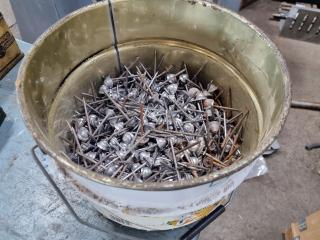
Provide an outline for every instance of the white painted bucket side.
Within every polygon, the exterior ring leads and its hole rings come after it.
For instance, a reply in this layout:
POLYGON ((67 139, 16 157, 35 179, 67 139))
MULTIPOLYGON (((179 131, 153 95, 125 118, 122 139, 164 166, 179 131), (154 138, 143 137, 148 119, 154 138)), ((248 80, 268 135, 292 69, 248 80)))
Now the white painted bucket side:
POLYGON ((92 204, 96 209, 107 217, 127 226, 146 230, 161 230, 170 229, 186 225, 198 220, 210 213, 214 208, 214 204, 222 200, 238 187, 245 179, 255 163, 252 163, 240 171, 214 182, 201 185, 186 189, 166 191, 144 191, 121 188, 117 188, 95 182, 78 175, 73 172, 67 172, 73 181, 74 185, 92 204))
POLYGON ((106 208, 100 204, 91 201, 91 204, 100 212, 107 218, 112 220, 120 224, 137 229, 149 231, 166 230, 182 227, 192 223, 201 219, 209 214, 221 203, 227 201, 224 199, 214 204, 196 211, 180 215, 172 216, 155 216, 151 217, 151 216, 147 217, 143 216, 135 216, 124 213, 119 212, 115 213, 110 211, 106 208))

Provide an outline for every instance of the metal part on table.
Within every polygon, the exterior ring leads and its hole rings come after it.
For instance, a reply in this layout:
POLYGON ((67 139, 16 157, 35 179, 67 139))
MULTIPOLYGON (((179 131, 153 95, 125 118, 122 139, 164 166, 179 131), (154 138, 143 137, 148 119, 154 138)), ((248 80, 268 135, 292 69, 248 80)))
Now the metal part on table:
POLYGON ((307 110, 320 111, 320 103, 316 102, 297 101, 293 100, 291 103, 291 108, 294 108, 307 110))
POLYGON ((284 37, 290 38, 298 40, 311 42, 316 43, 320 43, 320 9, 312 8, 305 7, 301 5, 294 5, 290 10, 283 24, 281 24, 281 31, 280 35, 284 37))
MULTIPOLYGON (((305 110, 320 111, 320 103, 311 102, 299 101, 292 101, 291 106, 293 108, 301 109, 305 110)), ((309 151, 315 149, 320 148, 320 143, 313 143, 315 144, 311 144, 305 145, 305 149, 309 151)))
POLYGON ((294 4, 289 3, 285 2, 281 2, 277 13, 272 14, 272 17, 269 19, 272 20, 279 21, 283 19, 286 19, 289 11, 290 11, 291 8, 294 4))
POLYGON ((320 143, 313 143, 315 144, 310 144, 305 146, 305 149, 309 151, 311 150, 320 148, 320 143))

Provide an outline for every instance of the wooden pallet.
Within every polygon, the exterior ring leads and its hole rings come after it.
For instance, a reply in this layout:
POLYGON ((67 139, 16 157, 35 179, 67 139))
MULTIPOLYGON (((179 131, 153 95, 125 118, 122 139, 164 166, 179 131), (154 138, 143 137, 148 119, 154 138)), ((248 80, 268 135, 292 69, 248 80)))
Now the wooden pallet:
POLYGON ((319 211, 310 215, 304 219, 297 223, 292 223, 290 227, 291 228, 289 228, 283 232, 283 240, 320 240, 320 211, 319 211))

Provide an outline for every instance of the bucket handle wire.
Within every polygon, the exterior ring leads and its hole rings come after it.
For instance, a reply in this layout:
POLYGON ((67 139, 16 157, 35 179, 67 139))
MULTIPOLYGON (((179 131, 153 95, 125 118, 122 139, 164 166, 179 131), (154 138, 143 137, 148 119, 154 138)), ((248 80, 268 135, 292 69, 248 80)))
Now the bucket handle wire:
POLYGON ((213 211, 208 215, 202 219, 191 228, 183 235, 181 236, 179 240, 191 240, 196 239, 196 236, 200 234, 202 230, 203 230, 215 220, 224 212, 226 208, 230 203, 233 197, 234 191, 230 193, 228 201, 223 205, 222 204, 215 208, 215 210, 213 211))
MULTIPOLYGON (((73 217, 80 223, 86 226, 91 228, 105 233, 112 234, 101 227, 95 225, 86 221, 79 217, 79 216, 76 212, 60 189, 50 175, 42 164, 35 151, 38 147, 41 151, 41 148, 36 144, 31 150, 32 155, 34 160, 44 175, 52 186, 56 192, 68 209, 73 217)), ((211 223, 221 215, 229 204, 232 198, 234 192, 232 192, 229 197, 228 202, 224 205, 220 205, 212 212, 204 218, 202 219, 192 227, 178 239, 182 240, 189 240, 196 239, 197 235, 211 223)), ((121 235, 127 238, 130 236, 117 232, 117 236, 121 235)), ((136 240, 141 239, 136 237, 132 237, 129 239, 136 240)))
MULTIPOLYGON (((73 217, 80 223, 90 228, 106 233, 113 235, 115 236, 113 237, 117 237, 121 236, 128 239, 129 236, 118 232, 115 234, 106 230, 101 227, 88 222, 79 217, 79 216, 76 212, 60 189, 42 164, 35 151, 38 147, 41 151, 41 148, 37 145, 35 145, 31 150, 32 155, 34 160, 40 169, 41 171, 52 186, 56 192, 68 209, 73 217)), ((129 240, 142 240, 139 238, 135 237, 131 236, 129 240)))

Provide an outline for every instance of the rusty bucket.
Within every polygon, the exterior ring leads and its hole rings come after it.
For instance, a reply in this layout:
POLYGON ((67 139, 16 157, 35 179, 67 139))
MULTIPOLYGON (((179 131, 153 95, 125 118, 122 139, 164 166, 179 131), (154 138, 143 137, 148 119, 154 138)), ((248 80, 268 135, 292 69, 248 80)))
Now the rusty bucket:
POLYGON ((231 88, 233 106, 244 111, 249 109, 250 113, 245 128, 242 149, 243 159, 217 172, 187 181, 156 183, 137 183, 115 179, 85 169, 69 160, 63 153, 65 149, 58 136, 66 129, 65 120, 70 120, 76 107, 73 96, 89 90, 91 79, 98 87, 102 75, 115 72, 117 68, 117 55, 115 50, 113 32, 110 23, 110 6, 105 2, 94 4, 79 10, 67 16, 53 26, 37 40, 31 52, 26 56, 20 69, 16 85, 22 114, 26 124, 38 144, 45 153, 49 154, 72 181, 74 186, 101 212, 107 217, 127 226, 148 230, 162 230, 175 228, 189 224, 204 217, 215 208, 215 204, 223 199, 243 181, 250 170, 253 162, 276 138, 283 126, 290 106, 290 84, 286 65, 279 51, 263 32, 247 20, 232 12, 213 4, 198 0, 189 1, 185 0, 113 0, 112 7, 120 59, 123 64, 128 64, 139 55, 142 62, 151 63, 156 49, 158 56, 163 56, 167 65, 185 62, 193 73, 204 63, 208 63, 198 77, 211 81, 225 89, 231 88))

